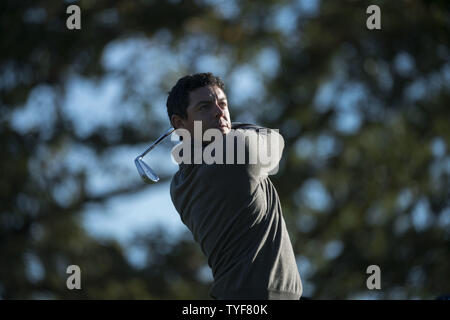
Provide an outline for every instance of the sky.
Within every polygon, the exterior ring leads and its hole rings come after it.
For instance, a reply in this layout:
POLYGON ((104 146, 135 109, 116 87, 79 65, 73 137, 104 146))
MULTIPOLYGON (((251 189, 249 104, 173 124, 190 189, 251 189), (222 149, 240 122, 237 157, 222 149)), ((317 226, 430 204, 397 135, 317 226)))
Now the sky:
MULTIPOLYGON (((166 94, 162 92, 160 80, 167 71, 167 65, 175 72, 181 70, 186 61, 182 50, 168 50, 168 35, 161 31, 154 39, 138 38, 115 41, 105 48, 102 62, 108 73, 100 82, 73 76, 69 79, 63 104, 59 106, 52 88, 44 85, 38 86, 32 91, 26 104, 15 112, 11 120, 13 127, 20 132, 27 132, 30 128, 37 127, 43 132, 49 132, 55 120, 55 112, 59 107, 74 123, 75 129, 80 136, 87 135, 100 126, 113 127, 123 122, 132 121, 145 131, 147 125, 138 121, 141 110, 134 105, 143 101, 123 101, 122 97, 127 93, 123 76, 133 75, 138 80, 132 88, 142 100, 151 99, 162 108, 152 110, 152 116, 165 127, 168 122, 165 107, 166 94)), ((187 231, 170 199, 170 181, 147 185, 140 178, 134 165, 134 158, 152 142, 133 146, 120 146, 98 161, 92 152, 83 146, 72 145, 62 154, 62 162, 70 166, 74 172, 86 168, 89 173, 88 189, 94 194, 107 190, 111 183, 122 180, 142 186, 141 190, 135 194, 114 197, 102 205, 87 204, 82 214, 84 227, 93 237, 115 239, 127 248, 127 256, 133 264, 139 266, 145 258, 137 248, 129 247, 134 235, 161 227, 175 238, 187 231)), ((356 107, 365 94, 365 88, 355 84, 349 84, 343 88, 338 85, 342 79, 338 72, 335 77, 322 85, 316 97, 315 103, 318 112, 325 112, 335 101, 338 115, 332 124, 341 133, 352 134, 358 131, 361 124, 361 113, 356 107)), ((239 67, 230 77, 231 99, 231 114, 233 121, 252 121, 251 114, 243 114, 249 118, 233 119, 233 108, 237 108, 252 96, 256 96, 264 89, 262 79, 276 73, 280 66, 278 52, 273 48, 267 47, 252 61, 239 67)), ((302 0, 295 3, 295 8, 280 8, 273 17, 274 26, 288 35, 292 32, 296 14, 314 15, 317 11, 319 1, 302 0)), ((314 155, 319 158, 326 158, 336 152, 337 144, 331 135, 323 134, 313 140, 307 137, 300 137, 294 146, 296 152, 306 157, 314 155)), ((304 182, 296 195, 296 201, 301 202, 317 210, 325 210, 330 204, 330 197, 319 180, 312 179, 304 182)), ((172 175, 178 170, 169 153, 170 142, 166 142, 146 156, 146 160, 157 172, 172 175)), ((229 66, 226 54, 200 56, 195 67, 198 71, 210 70, 219 75, 224 74, 229 66)), ((412 225, 419 231, 433 223, 427 199, 422 199, 412 212, 412 225)), ((442 139, 436 138, 431 146, 434 156, 442 162, 433 169, 436 175, 442 170, 450 171, 450 159, 443 159, 447 147, 442 139)), ((414 69, 414 61, 405 53, 401 53, 396 57, 395 66, 400 72, 407 73, 414 69)), ((331 258, 343 250, 340 241, 332 241, 326 247, 324 254, 331 258)), ((234 16, 236 8, 233 1, 225 1, 220 7, 224 16, 234 16)), ((419 83, 410 89, 411 100, 419 99, 425 92, 423 85, 419 83)), ((57 195, 63 203, 71 194, 71 187, 69 183, 59 190, 57 195)), ((407 189, 398 198, 398 205, 406 207, 411 196, 407 189)), ((298 256, 305 273, 310 263, 306 257, 298 256)), ((450 209, 441 218, 441 223, 450 226, 450 209)), ((401 231, 408 227, 407 222, 399 221, 397 228, 401 231)), ((183 46, 195 45, 195 41, 187 39, 183 46)), ((308 228, 308 221, 303 221, 303 227, 308 228)), ((389 85, 389 78, 383 81, 389 85)), ((54 159, 56 165, 61 159, 54 159)), ((450 67, 445 74, 450 75, 450 67)), ((42 153, 49 152, 43 148, 42 153)))
MULTIPOLYGON (((88 189, 94 194, 103 192, 116 181, 128 181, 142 186, 142 191, 137 194, 112 198, 103 206, 85 206, 83 224, 92 236, 100 238, 111 237, 127 247, 135 234, 160 227, 176 236, 187 230, 172 204, 169 191, 170 181, 147 186, 140 178, 134 165, 134 158, 153 141, 147 143, 133 146, 119 146, 98 161, 92 151, 83 146, 72 145, 64 152, 63 159, 53 159, 56 166, 63 161, 75 172, 83 168, 89 171, 88 189)), ((103 64, 109 72, 100 82, 74 76, 69 80, 62 108, 64 113, 72 120, 76 131, 81 136, 87 135, 100 126, 113 127, 123 122, 139 120, 139 112, 130 101, 118 104, 125 91, 123 78, 117 72, 134 72, 136 67, 142 74, 136 74, 140 84, 135 90, 144 97, 154 97, 161 108, 151 111, 156 120, 169 127, 165 106, 166 95, 158 89, 158 80, 163 73, 160 65, 170 65, 169 60, 183 62, 179 52, 161 55, 168 49, 163 45, 156 47, 151 40, 131 39, 109 44, 104 53, 103 64), (154 70, 150 74, 141 70, 154 70)), ((365 91, 364 87, 349 83, 344 89, 337 84, 342 80, 338 72, 336 77, 323 85, 317 93, 315 102, 318 113, 326 111, 334 101, 337 107, 338 115, 332 124, 341 133, 352 134, 358 131, 361 121, 361 115, 357 106, 365 91)), ((233 119, 233 109, 264 89, 259 78, 279 69, 279 57, 273 49, 267 48, 261 54, 255 65, 244 65, 235 72, 240 76, 231 76, 232 102, 230 108, 233 121, 252 121, 253 119, 233 119)), ((42 85, 32 91, 27 103, 13 115, 12 124, 19 131, 25 132, 34 127, 39 127, 43 133, 50 130, 55 119, 55 111, 58 106, 52 88, 42 85)), ((300 156, 324 159, 336 152, 338 146, 333 136, 324 133, 316 138, 300 137, 293 147, 300 156)), ((330 198, 320 181, 315 178, 303 184, 296 195, 296 201, 301 202, 317 210, 325 210, 329 206, 330 198)), ((166 141, 144 158, 158 172, 173 175, 178 168, 170 154, 171 141, 166 141)), ((414 211, 414 223, 417 229, 429 223, 428 205, 425 198, 414 211)), ((221 60, 226 62, 226 57, 206 56, 199 60, 198 70, 214 70, 221 60)), ((396 64, 405 72, 409 72, 412 63, 406 55, 400 55, 396 64)), ((432 147, 433 152, 438 158, 445 154, 445 143, 437 138, 432 147)), ((63 203, 71 194, 71 188, 69 184, 59 190, 57 195, 63 203)), ((134 250, 129 259, 139 264, 139 255, 134 250)), ((408 201, 406 190, 399 202, 408 201)), ((340 249, 337 245, 329 247, 331 251, 340 249)), ((138 124, 145 130, 146 124, 138 124)))
MULTIPOLYGON (((134 106, 149 98, 162 108, 151 109, 153 117, 162 124, 168 123, 165 107, 166 94, 162 92, 160 80, 167 71, 167 65, 176 73, 186 62, 184 54, 188 46, 198 46, 195 39, 187 39, 180 50, 170 50, 168 46, 169 35, 162 30, 151 39, 138 37, 113 42, 107 45, 101 62, 108 73, 99 82, 74 75, 69 78, 62 106, 58 105, 56 94, 51 87, 41 85, 34 89, 24 107, 16 111, 12 119, 13 127, 24 133, 35 126, 48 133, 56 119, 54 115, 57 108, 61 108, 65 115, 71 120, 78 135, 86 136, 99 127, 113 128, 123 122, 132 121, 145 131, 146 123, 139 123, 139 109, 134 106), (132 88, 139 100, 130 101, 122 99, 129 89, 125 85, 125 78, 131 76, 137 79, 132 88)), ((88 171, 88 189, 94 194, 102 193, 117 181, 128 181, 142 185, 142 191, 132 195, 114 197, 101 206, 88 204, 83 213, 83 226, 94 237, 115 239, 128 249, 135 234, 161 227, 175 237, 187 230, 172 204, 169 191, 171 181, 147 185, 140 180, 133 161, 152 141, 145 145, 120 146, 98 161, 93 151, 83 146, 70 145, 60 158, 53 158, 53 165, 67 164, 73 172, 83 169, 88 171)), ((233 118, 233 109, 245 104, 246 100, 259 95, 264 88, 262 79, 276 73, 280 66, 278 53, 275 48, 267 47, 252 61, 237 68, 230 76, 228 86, 233 94, 229 96, 232 121, 253 122, 252 113, 244 113, 241 119, 233 118)), ((297 1, 290 10, 282 7, 274 13, 273 27, 288 35, 293 32, 293 24, 297 14, 314 15, 317 11, 318 1, 297 1)), ((144 158, 157 171, 172 175, 178 170, 169 153, 170 143, 165 142, 144 158)), ((195 61, 198 72, 211 71, 222 76, 229 66, 227 55, 202 55, 195 61)), ((326 207, 327 196, 319 181, 312 181, 303 187, 304 199, 316 207, 326 207)), ((358 113, 350 108, 343 108, 336 122, 338 129, 350 133, 356 131, 359 125, 358 113)), ((323 156, 333 153, 333 140, 324 136, 317 142, 323 156)), ((334 93, 330 85, 327 90, 322 91, 317 103, 326 109, 334 93)), ((57 190, 57 197, 63 203, 71 196, 73 189, 69 183, 57 190)), ((128 258, 138 266, 144 257, 138 251, 130 249, 128 258)), ((234 15, 233 3, 227 1, 225 6, 218 6, 224 15, 234 15)), ((313 148, 316 142, 304 140, 303 147, 308 144, 313 148)), ((349 99, 357 93, 351 92, 343 99, 349 99)), ((51 152, 44 147, 41 153, 51 152)), ((309 148, 302 148, 303 152, 309 148)))

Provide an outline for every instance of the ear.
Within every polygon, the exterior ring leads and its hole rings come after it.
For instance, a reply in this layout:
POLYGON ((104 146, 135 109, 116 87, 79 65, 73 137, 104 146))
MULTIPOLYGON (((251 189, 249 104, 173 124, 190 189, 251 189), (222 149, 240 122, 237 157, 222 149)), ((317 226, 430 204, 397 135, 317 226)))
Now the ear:
POLYGON ((184 119, 180 116, 176 114, 173 114, 171 117, 171 123, 174 129, 185 128, 184 123, 184 119))

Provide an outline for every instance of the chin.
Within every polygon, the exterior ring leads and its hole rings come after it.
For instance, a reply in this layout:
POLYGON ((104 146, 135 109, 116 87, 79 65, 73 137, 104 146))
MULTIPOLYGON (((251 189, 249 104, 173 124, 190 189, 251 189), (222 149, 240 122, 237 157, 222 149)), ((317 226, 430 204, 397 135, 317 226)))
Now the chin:
POLYGON ((221 127, 219 128, 222 133, 224 134, 228 134, 230 132, 230 128, 226 127, 221 127))

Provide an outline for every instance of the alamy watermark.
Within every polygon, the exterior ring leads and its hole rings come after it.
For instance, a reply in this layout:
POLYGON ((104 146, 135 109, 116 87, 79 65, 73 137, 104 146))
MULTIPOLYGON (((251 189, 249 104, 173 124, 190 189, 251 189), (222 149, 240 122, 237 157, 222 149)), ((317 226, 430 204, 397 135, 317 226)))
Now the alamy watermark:
POLYGON ((71 265, 67 267, 66 272, 67 274, 71 274, 68 278, 66 282, 66 285, 69 290, 77 289, 80 290, 81 288, 81 270, 79 266, 77 265, 71 265))
POLYGON ((366 285, 369 290, 380 289, 381 289, 381 270, 379 266, 377 265, 371 265, 367 267, 366 272, 367 274, 371 274, 366 281, 366 285))
POLYGON ((194 132, 192 137, 190 132, 185 129, 179 129, 175 130, 176 135, 172 135, 171 140, 176 141, 178 135, 183 140, 173 148, 171 153, 173 161, 178 164, 241 164, 258 165, 266 169, 267 173, 272 175, 278 173, 278 166, 284 145, 284 141, 278 129, 270 129, 262 128, 258 130, 250 129, 234 129, 225 135, 218 128, 212 128, 202 131, 202 121, 194 121, 194 132))
POLYGON ((71 15, 67 18, 66 23, 66 25, 69 30, 77 29, 77 30, 81 29, 81 10, 79 6, 75 5, 71 5, 66 9, 66 13, 71 15))
POLYGON ((381 10, 379 6, 375 5, 371 5, 367 7, 366 12, 368 14, 372 14, 367 18, 366 23, 366 27, 370 30, 377 29, 381 29, 381 10))
MULTIPOLYGON (((366 21, 366 27, 370 30, 378 29, 377 30, 381 29, 381 10, 379 6, 375 5, 369 5, 366 10, 366 14, 370 14, 366 21)), ((66 13, 71 15, 66 19, 66 25, 69 30, 75 30, 73 29, 80 30, 81 28, 81 10, 79 6, 75 5, 71 5, 66 8, 66 13)))

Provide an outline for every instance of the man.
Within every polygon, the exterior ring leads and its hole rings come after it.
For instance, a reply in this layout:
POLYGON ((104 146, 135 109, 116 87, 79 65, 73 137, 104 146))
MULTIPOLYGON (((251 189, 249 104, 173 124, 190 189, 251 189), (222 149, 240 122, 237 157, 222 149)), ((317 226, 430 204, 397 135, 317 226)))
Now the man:
MULTIPOLYGON (((282 213, 279 197, 268 176, 280 160, 281 152, 269 164, 251 163, 217 164, 191 164, 181 163, 171 182, 171 194, 172 200, 183 222, 190 230, 206 256, 213 273, 214 281, 210 294, 215 299, 299 299, 302 293, 302 285, 294 254, 282 213)), ((180 79, 170 92, 167 101, 167 109, 172 126, 176 129, 186 129, 196 140, 194 125, 194 121, 201 121, 203 133, 209 129, 219 130, 225 140, 250 132, 263 138, 270 136, 278 139, 278 144, 284 147, 284 140, 275 130, 269 131, 257 126, 231 123, 227 100, 222 80, 208 72, 186 76, 180 79)), ((252 143, 245 143, 245 151, 247 155, 253 151, 260 152, 252 143)), ((230 152, 224 148, 223 153, 230 152)))

